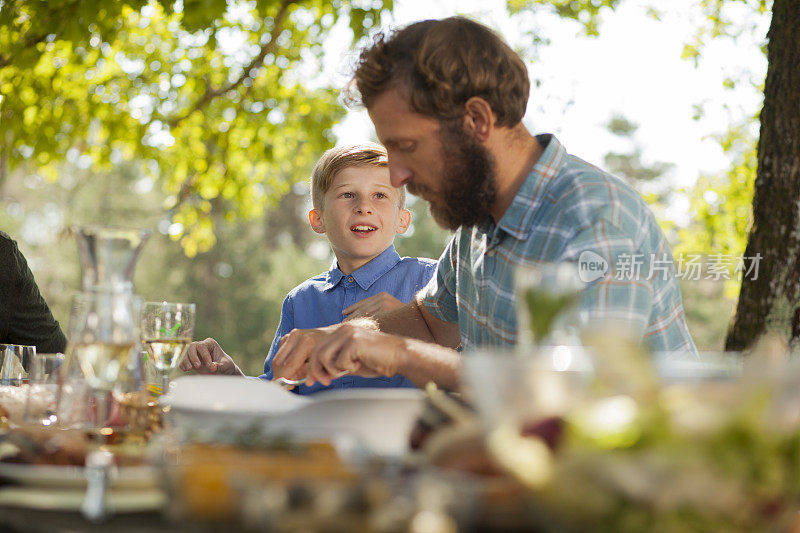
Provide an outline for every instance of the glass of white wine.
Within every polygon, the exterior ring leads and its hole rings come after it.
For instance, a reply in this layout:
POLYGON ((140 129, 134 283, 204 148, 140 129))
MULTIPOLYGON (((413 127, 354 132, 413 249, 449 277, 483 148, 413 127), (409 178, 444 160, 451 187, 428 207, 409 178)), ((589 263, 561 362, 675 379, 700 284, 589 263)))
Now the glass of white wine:
POLYGON ((77 294, 73 299, 70 317, 70 340, 69 353, 70 365, 77 365, 84 380, 92 394, 94 405, 90 411, 92 425, 96 428, 102 428, 108 421, 108 397, 119 377, 127 366, 138 341, 138 327, 137 318, 142 299, 128 292, 114 292, 102 290, 88 290, 77 294))
POLYGON ((169 384, 169 373, 180 361, 188 344, 192 342, 195 318, 195 303, 146 302, 142 308, 140 326, 142 343, 156 369, 160 372, 162 379, 162 393, 166 394, 169 384))

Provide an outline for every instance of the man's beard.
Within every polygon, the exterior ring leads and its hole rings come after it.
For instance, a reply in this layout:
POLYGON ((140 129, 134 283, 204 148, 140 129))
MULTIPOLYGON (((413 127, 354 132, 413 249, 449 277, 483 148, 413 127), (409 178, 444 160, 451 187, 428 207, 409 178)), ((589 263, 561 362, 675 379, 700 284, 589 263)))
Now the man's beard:
POLYGON ((412 183, 407 186, 410 193, 423 197, 430 202, 430 211, 437 224, 446 229, 454 230, 462 226, 476 226, 491 220, 491 208, 496 198, 495 160, 491 153, 475 139, 473 135, 464 129, 462 119, 442 123, 440 139, 443 149, 443 161, 444 167, 442 177, 443 186, 441 194, 432 193, 426 188, 412 183))

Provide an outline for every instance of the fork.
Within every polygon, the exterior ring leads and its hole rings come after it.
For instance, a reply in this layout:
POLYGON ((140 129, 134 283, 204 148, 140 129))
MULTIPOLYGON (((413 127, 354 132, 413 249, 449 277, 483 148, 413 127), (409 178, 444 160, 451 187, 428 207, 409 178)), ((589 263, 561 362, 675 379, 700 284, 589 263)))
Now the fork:
MULTIPOLYGON (((296 380, 292 380, 282 377, 276 380, 277 383, 283 386, 290 387, 298 386, 304 384, 308 378, 303 378, 296 380)), ((341 377, 350 373, 350 370, 344 370, 338 374, 333 377, 333 379, 337 379, 341 377)))

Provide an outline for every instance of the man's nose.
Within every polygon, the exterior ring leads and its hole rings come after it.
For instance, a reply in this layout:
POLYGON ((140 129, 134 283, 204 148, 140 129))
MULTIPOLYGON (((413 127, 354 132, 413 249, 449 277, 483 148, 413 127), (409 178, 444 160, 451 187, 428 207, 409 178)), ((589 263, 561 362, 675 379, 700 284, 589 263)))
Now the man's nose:
POLYGON ((389 168, 390 172, 390 181, 392 186, 398 188, 403 186, 410 182, 413 175, 410 169, 404 166, 390 164, 389 168))

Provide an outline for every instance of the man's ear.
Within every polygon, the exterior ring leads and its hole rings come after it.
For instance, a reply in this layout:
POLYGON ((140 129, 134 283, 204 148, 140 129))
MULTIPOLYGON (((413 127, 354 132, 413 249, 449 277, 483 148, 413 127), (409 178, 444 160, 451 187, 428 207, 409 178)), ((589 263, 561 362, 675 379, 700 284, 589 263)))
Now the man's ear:
POLYGON ((467 100, 465 105, 464 126, 468 131, 472 131, 478 141, 483 142, 487 140, 492 129, 495 127, 496 117, 488 102, 480 97, 472 97, 467 100))
POLYGON ((408 209, 400 209, 399 216, 399 223, 397 228, 396 233, 401 234, 405 233, 408 229, 410 225, 411 221, 411 213, 408 209))
POLYGON ((316 233, 323 234, 326 232, 322 216, 321 210, 315 208, 310 210, 308 214, 309 222, 311 227, 316 233))

